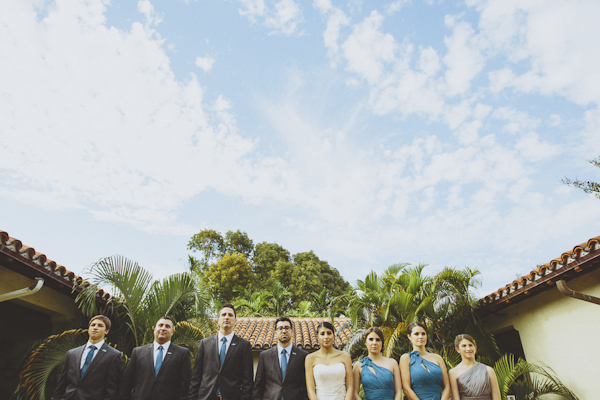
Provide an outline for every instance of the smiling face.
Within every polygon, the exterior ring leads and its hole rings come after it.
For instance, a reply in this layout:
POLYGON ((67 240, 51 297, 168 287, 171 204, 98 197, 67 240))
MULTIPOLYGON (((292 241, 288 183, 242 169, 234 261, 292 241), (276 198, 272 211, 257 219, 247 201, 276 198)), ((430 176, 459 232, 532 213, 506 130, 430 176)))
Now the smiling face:
POLYGON ((92 344, 97 343, 104 339, 105 335, 110 331, 107 328, 105 323, 100 319, 95 319, 90 322, 88 329, 89 339, 92 344))
POLYGON ((157 323, 154 330, 154 336, 156 343, 163 344, 171 340, 174 333, 174 329, 173 322, 167 319, 160 319, 157 323))
POLYGON ((236 319, 234 310, 228 307, 223 307, 220 311, 217 323, 222 334, 227 335, 232 332, 234 326, 236 322, 236 319))
POLYGON ((365 339, 365 343, 367 347, 369 354, 377 355, 381 353, 381 351, 383 344, 380 337, 379 336, 376 332, 371 332, 365 339))
POLYGON ((334 332, 328 328, 324 327, 321 327, 318 332, 318 339, 321 347, 329 347, 333 346, 334 338, 334 332))
POLYGON ((408 337, 414 347, 416 348, 425 346, 427 342, 427 334, 424 328, 420 326, 416 325, 412 330, 408 337))
POLYGON ((476 353, 477 349, 476 345, 474 343, 467 339, 462 339, 459 344, 456 350, 461 356, 463 359, 467 359, 471 360, 475 358, 476 353))

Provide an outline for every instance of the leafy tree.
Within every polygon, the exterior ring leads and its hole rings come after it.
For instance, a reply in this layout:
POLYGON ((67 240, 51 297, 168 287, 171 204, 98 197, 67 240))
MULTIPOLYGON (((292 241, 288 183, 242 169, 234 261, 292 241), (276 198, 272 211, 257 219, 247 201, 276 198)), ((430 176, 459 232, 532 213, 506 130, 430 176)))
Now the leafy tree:
POLYGON ((212 229, 206 229, 194 234, 188 243, 188 249, 194 251, 200 251, 203 255, 200 261, 204 270, 211 264, 225 255, 225 254, 235 252, 243 255, 250 261, 254 248, 253 242, 246 233, 239 230, 235 231, 227 231, 224 235, 212 229))
POLYGON ((238 316, 258 317, 263 316, 273 316, 270 299, 271 300, 273 296, 269 291, 253 292, 249 299, 241 297, 238 297, 234 302, 238 316))
MULTIPOLYGON (((582 189, 586 193, 593 193, 596 197, 600 199, 600 183, 592 181, 581 181, 576 178, 574 181, 568 178, 565 178, 561 180, 565 184, 582 189)), ((590 163, 596 167, 600 168, 600 156, 596 159, 589 160, 590 163)))
POLYGON ((234 300, 238 291, 237 286, 245 287, 252 286, 253 280, 252 269, 245 255, 235 252, 227 253, 219 260, 215 263, 210 265, 206 273, 208 284, 215 298, 222 303, 234 300))
POLYGON ((290 252, 276 243, 271 243, 263 242, 258 244, 257 244, 254 250, 253 265, 253 271, 259 281, 264 283, 272 281, 271 273, 276 269, 276 263, 279 261, 290 262, 290 252))

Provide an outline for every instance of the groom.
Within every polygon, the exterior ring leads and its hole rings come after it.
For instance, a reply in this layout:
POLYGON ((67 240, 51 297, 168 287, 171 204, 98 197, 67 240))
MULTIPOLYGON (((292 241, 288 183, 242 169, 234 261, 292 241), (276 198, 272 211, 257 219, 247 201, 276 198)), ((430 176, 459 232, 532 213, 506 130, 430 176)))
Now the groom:
POLYGON ((305 358, 308 353, 292 344, 292 338, 294 333, 291 321, 288 317, 280 317, 275 322, 275 334, 278 341, 277 345, 261 353, 259 359, 253 392, 253 400, 308 400, 305 376, 305 358))

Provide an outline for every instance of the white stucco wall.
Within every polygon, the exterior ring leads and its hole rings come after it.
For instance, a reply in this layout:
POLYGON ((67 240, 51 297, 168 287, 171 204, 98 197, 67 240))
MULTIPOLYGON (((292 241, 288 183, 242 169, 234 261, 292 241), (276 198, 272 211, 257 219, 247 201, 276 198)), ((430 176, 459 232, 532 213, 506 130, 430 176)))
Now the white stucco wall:
MULTIPOLYGON (((591 400, 600 399, 600 305, 595 304, 563 296, 554 285, 549 290, 501 310, 482 319, 484 326, 492 332, 511 326, 519 332, 527 362, 543 363, 553 369, 561 381, 578 396, 580 400, 591 400)), ((600 269, 575 278, 567 283, 571 289, 600 298, 600 269)), ((555 397, 547 396, 548 400, 555 397)))

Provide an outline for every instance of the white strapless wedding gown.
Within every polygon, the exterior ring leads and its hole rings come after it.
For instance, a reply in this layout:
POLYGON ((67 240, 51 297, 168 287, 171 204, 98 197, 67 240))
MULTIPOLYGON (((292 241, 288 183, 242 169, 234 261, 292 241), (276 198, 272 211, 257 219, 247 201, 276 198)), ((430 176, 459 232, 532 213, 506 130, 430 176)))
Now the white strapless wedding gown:
POLYGON ((319 400, 344 400, 346 395, 346 371, 344 363, 339 363, 331 366, 327 366, 323 364, 318 364, 314 365, 313 370, 314 380, 315 378, 316 393, 319 400))

